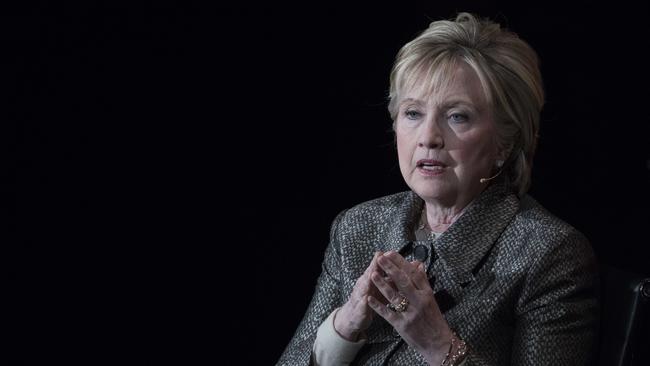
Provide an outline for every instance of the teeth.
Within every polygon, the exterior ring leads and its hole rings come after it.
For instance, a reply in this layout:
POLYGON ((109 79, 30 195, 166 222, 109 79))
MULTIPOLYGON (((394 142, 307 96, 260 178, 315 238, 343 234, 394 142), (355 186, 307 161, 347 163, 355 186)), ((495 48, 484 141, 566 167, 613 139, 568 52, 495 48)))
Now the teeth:
POLYGON ((441 166, 425 165, 423 165, 422 168, 428 170, 441 170, 442 168, 441 166))

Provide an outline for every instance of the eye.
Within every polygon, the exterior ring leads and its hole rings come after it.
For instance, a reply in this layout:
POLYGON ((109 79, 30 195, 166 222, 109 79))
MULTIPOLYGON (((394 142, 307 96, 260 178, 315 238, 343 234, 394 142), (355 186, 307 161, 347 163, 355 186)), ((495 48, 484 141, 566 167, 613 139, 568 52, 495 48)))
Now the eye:
POLYGON ((421 113, 417 111, 412 109, 409 109, 405 111, 404 114, 408 119, 415 120, 421 117, 422 115, 421 113))
POLYGON ((468 122, 468 117, 466 114, 460 113, 451 113, 448 118, 451 122, 458 123, 468 122))

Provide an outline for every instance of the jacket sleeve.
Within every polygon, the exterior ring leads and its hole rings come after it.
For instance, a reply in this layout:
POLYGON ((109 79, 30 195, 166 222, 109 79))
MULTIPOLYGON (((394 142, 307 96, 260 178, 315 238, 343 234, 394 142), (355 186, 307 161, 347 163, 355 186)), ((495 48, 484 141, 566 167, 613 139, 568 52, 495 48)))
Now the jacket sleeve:
POLYGON ((300 365, 310 365, 312 350, 318 328, 334 309, 342 305, 342 299, 340 287, 341 261, 338 235, 339 225, 345 213, 343 210, 335 219, 330 230, 330 241, 325 253, 322 265, 322 271, 317 281, 316 287, 309 306, 293 337, 277 363, 278 366, 283 365, 295 366, 300 365))
POLYGON ((576 231, 566 233, 536 259, 523 283, 521 296, 515 306, 516 325, 513 342, 512 365, 587 365, 593 362, 599 322, 598 279, 596 260, 590 245, 585 237, 576 231))

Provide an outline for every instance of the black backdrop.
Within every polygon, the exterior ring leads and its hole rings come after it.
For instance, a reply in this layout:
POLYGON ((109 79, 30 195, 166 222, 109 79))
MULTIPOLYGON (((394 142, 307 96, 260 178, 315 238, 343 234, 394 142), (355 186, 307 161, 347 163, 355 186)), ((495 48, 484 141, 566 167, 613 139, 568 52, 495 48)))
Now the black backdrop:
POLYGON ((458 11, 472 11, 499 21, 528 41, 540 54, 547 96, 531 194, 551 211, 574 225, 590 238, 601 263, 648 275, 647 221, 649 174, 647 31, 648 6, 626 1, 601 6, 587 1, 576 5, 509 5, 498 2, 376 6, 199 5, 188 2, 40 3, 2 10, 3 169, 2 192, 9 253, 5 257, 12 309, 11 360, 13 364, 33 364, 40 360, 65 360, 96 364, 116 362, 147 364, 194 360, 211 364, 273 364, 288 342, 306 307, 318 275, 331 221, 340 210, 369 199, 406 189, 399 173, 385 104, 391 63, 399 48, 434 20, 451 17, 458 11))

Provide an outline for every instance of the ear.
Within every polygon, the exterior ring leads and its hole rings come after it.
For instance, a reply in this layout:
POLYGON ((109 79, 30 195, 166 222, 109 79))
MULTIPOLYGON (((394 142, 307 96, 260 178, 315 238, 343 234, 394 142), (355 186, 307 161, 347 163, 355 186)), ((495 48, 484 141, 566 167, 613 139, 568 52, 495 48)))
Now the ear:
POLYGON ((497 164, 499 167, 503 165, 503 162, 507 161, 512 151, 513 146, 511 144, 501 149, 499 149, 496 156, 497 164), (498 164, 499 161, 501 161, 501 165, 498 164))

